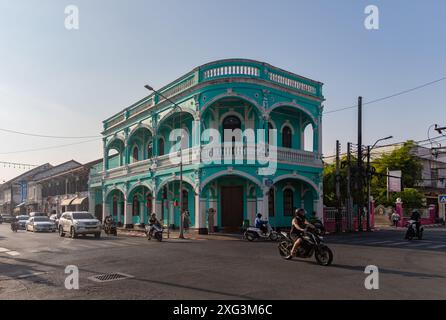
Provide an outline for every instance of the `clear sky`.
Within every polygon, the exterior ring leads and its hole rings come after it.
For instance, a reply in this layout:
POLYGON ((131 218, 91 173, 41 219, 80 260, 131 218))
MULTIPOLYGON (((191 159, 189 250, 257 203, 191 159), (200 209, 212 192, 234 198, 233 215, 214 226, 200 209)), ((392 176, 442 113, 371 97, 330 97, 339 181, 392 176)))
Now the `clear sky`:
MULTIPOLYGON (((157 88, 173 80, 197 66, 213 60, 225 58, 249 58, 263 61, 324 83, 325 111, 356 104, 358 94, 364 97, 365 102, 425 83, 446 76, 446 42, 445 1, 431 1, 370 0, 366 1, 230 0, 135 0, 123 1, 101 0, 28 0, 0 0, 0 128, 50 135, 77 136, 99 135, 104 119, 147 95, 143 85, 148 83, 157 88), (380 9, 380 30, 367 30, 364 26, 364 8, 371 3, 380 9), (64 27, 65 7, 71 4, 79 6, 80 29, 69 31, 64 27)), ((393 135, 395 142, 407 139, 426 140, 428 127, 435 122, 446 126, 446 107, 443 96, 446 91, 446 80, 429 87, 392 99, 367 106, 364 112, 364 143, 372 143, 380 137, 393 135)), ((80 140, 35 138, 0 132, 0 161, 40 164, 47 162, 57 164, 70 159, 85 162, 101 157, 102 148, 100 140, 72 146, 35 152, 11 153, 17 151, 76 143, 80 140)), ((333 154, 336 138, 343 143, 356 140, 356 111, 351 110, 325 115, 323 144, 325 156, 333 154)), ((24 171, 0 166, 0 183, 24 171)))

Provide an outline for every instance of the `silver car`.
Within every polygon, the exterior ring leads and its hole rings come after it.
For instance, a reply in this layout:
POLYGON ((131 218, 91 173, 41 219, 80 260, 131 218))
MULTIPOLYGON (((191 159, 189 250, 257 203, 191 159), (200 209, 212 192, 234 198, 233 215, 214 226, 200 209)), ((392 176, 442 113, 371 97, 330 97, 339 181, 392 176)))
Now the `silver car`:
POLYGON ((26 215, 20 215, 18 216, 17 217, 18 222, 19 226, 19 230, 25 230, 26 228, 26 223, 30 218, 30 216, 26 215))
POLYGON ((63 238, 67 232, 71 238, 75 238, 79 235, 83 235, 92 234, 98 239, 101 235, 102 227, 101 222, 88 212, 66 212, 59 218, 59 227, 58 225, 59 235, 63 238))
POLYGON ((55 222, 50 221, 48 217, 44 217, 36 216, 37 217, 32 217, 26 222, 25 227, 26 231, 41 232, 54 232, 56 231, 56 227, 54 223, 55 222))

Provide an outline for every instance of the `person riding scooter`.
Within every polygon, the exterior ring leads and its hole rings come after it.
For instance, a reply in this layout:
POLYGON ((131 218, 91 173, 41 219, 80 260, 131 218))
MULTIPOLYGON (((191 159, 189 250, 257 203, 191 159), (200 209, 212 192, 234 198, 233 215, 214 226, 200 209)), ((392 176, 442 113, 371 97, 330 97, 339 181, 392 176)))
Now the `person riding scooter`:
POLYGON ((263 234, 266 234, 268 231, 268 221, 266 221, 262 220, 262 214, 258 213, 257 216, 257 218, 255 220, 255 227, 261 230, 263 234))
POLYGON ((421 220, 421 216, 417 209, 414 209, 410 218, 411 220, 415 221, 416 225, 416 230, 418 236, 420 233, 421 220))

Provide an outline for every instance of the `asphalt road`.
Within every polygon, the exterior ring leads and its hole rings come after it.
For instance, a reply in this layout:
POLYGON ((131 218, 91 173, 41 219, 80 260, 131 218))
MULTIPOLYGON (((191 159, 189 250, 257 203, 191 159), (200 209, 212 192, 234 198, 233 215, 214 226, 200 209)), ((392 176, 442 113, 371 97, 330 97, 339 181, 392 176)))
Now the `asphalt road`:
POLYGON ((279 257, 276 244, 268 242, 251 243, 241 240, 171 240, 160 243, 142 238, 120 237, 103 237, 99 240, 88 238, 71 239, 61 238, 56 234, 36 234, 23 231, 13 234, 7 223, 0 226, 0 299, 255 299, 446 299, 446 228, 426 230, 426 240, 409 243, 403 240, 403 231, 383 231, 371 233, 327 237, 327 241, 334 252, 334 264, 330 267, 323 267, 316 264, 314 259, 285 261, 279 257), (376 265, 379 269, 379 290, 366 290, 364 284, 365 277, 364 270, 367 265, 376 265), (66 276, 65 269, 69 264, 79 267, 80 277, 79 290, 67 290, 64 285, 66 276), (112 282, 99 283, 88 279, 92 276, 117 272, 126 274, 132 277, 112 282))

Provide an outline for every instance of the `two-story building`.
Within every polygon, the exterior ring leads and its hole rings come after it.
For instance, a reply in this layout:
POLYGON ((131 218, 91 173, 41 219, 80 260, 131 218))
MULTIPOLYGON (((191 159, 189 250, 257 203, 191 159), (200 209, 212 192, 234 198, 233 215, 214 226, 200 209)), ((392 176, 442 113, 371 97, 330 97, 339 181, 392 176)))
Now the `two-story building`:
POLYGON ((232 59, 213 62, 199 67, 104 121, 103 126, 103 163, 93 167, 90 173, 90 211, 102 210, 103 216, 110 214, 127 227, 148 222, 148 214, 155 212, 165 224, 180 226, 180 204, 190 212, 191 226, 203 232, 207 232, 209 208, 215 209, 214 226, 221 230, 233 230, 239 228, 245 219, 253 223, 256 213, 262 213, 274 227, 289 226, 294 208, 301 207, 322 217, 322 116, 323 104, 322 83, 288 72, 265 63, 242 59, 232 59))

